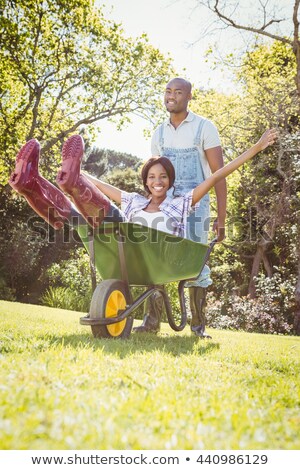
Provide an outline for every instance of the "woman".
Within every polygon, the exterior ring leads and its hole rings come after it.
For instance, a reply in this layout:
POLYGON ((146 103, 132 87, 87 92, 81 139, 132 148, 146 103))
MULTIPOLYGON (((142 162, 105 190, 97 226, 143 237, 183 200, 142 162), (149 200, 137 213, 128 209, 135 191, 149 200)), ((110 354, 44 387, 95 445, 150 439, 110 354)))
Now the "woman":
POLYGON ((11 176, 9 183, 14 190, 23 195, 34 210, 57 230, 67 222, 73 224, 80 223, 84 220, 94 227, 98 227, 103 221, 118 221, 125 220, 141 223, 169 233, 184 237, 186 232, 187 217, 204 195, 220 180, 226 177, 258 153, 274 143, 278 137, 275 129, 270 129, 264 133, 256 144, 234 160, 217 171, 191 191, 183 196, 173 198, 166 195, 168 191, 173 186, 175 178, 174 167, 166 157, 153 157, 146 161, 142 169, 142 178, 147 197, 134 193, 128 193, 86 174, 81 172, 80 168, 84 150, 83 138, 78 135, 71 136, 64 145, 62 151, 63 162, 61 170, 58 174, 56 181, 60 189, 50 183, 39 174, 38 167, 40 148, 38 141, 33 139, 26 143, 21 149, 17 156, 15 170, 11 176), (119 210, 110 200, 120 203, 123 215, 119 210), (69 195, 70 199, 66 197, 64 193, 69 195))

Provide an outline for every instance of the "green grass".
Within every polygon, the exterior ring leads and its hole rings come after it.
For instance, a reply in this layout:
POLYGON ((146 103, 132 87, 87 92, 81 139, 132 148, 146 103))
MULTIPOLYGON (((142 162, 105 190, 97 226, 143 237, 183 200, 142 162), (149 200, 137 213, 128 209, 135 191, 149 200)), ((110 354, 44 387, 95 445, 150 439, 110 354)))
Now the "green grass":
POLYGON ((212 340, 201 340, 191 335, 188 327, 181 333, 174 333, 166 324, 159 335, 131 335, 129 340, 97 340, 93 338, 89 327, 79 325, 80 313, 32 305, 0 301, 1 324, 0 333, 0 449, 233 449, 299 449, 300 443, 299 388, 299 360, 300 338, 211 330, 212 340))

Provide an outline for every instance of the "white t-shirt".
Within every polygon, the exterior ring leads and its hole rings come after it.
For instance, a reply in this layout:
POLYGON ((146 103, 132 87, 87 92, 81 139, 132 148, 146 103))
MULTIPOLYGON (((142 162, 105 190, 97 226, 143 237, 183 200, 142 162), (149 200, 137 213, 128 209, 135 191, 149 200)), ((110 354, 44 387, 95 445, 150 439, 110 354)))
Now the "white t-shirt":
MULTIPOLYGON (((169 119, 163 123, 164 128, 163 131, 164 147, 171 148, 190 148, 195 146, 194 143, 201 120, 205 120, 202 130, 200 143, 197 147, 199 151, 201 162, 205 177, 206 179, 210 174, 210 168, 206 157, 204 151, 211 148, 221 146, 220 138, 216 126, 209 120, 190 111, 189 112, 185 120, 175 129, 171 124, 169 119)), ((161 155, 160 142, 159 143, 160 126, 158 126, 153 134, 151 144, 151 151, 153 156, 161 155)))
POLYGON ((165 214, 161 211, 155 212, 147 212, 143 210, 139 210, 141 211, 136 212, 132 218, 131 222, 152 228, 161 231, 168 233, 173 234, 172 219, 165 214))

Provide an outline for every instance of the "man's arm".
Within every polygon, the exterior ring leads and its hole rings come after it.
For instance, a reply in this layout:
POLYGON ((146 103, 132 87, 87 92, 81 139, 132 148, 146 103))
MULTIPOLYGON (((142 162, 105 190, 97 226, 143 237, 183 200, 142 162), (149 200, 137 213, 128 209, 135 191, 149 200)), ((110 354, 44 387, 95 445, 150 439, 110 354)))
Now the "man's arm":
MULTIPOLYGON (((214 222, 213 229, 215 232, 216 230, 218 242, 221 242, 225 237, 225 225, 226 213, 227 191, 226 179, 225 178, 215 184, 215 190, 217 202, 217 220, 214 222)), ((224 165, 222 150, 221 146, 219 146, 204 150, 205 154, 210 167, 212 173, 223 167, 224 165)))

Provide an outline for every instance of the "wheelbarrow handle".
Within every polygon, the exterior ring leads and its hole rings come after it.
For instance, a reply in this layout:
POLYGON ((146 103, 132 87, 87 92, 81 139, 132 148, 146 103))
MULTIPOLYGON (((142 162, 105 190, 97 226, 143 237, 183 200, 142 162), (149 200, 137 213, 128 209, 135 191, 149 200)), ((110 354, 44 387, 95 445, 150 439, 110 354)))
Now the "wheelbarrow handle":
POLYGON ((211 253, 214 247, 217 242, 217 237, 215 237, 210 243, 204 260, 203 265, 204 266, 208 260, 211 253))
POLYGON ((216 237, 210 242, 209 247, 210 252, 218 241, 217 237, 216 237))
POLYGON ((202 264, 199 270, 199 274, 195 277, 193 278, 185 279, 184 282, 193 281, 195 281, 201 273, 204 267, 207 262, 214 247, 217 242, 217 238, 214 238, 210 243, 208 246, 208 248, 204 258, 202 261, 202 264))

